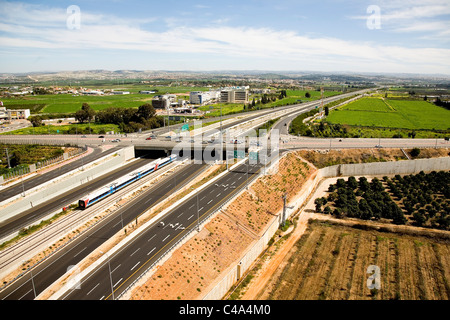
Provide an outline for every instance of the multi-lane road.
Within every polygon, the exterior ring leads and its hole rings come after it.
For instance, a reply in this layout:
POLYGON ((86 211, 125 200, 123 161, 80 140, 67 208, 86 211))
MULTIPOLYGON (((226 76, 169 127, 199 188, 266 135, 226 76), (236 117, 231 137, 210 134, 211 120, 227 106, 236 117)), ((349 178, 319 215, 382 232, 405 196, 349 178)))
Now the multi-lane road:
POLYGON ((110 216, 99 223, 96 227, 91 229, 61 250, 39 264, 30 272, 26 275, 20 278, 0 293, 0 299, 16 300, 27 299, 25 300, 33 299, 42 292, 61 276, 65 274, 71 266, 75 265, 106 241, 122 229, 122 227, 134 221, 139 215, 164 199, 183 186, 191 180, 203 170, 204 165, 191 164, 184 167, 176 173, 176 179, 170 175, 156 185, 150 188, 141 196, 136 198, 110 216))
POLYGON ((189 198, 180 205, 169 212, 125 246, 106 259, 104 264, 98 266, 96 270, 74 288, 63 295, 60 299, 69 300, 82 300, 117 299, 144 272, 151 267, 168 250, 187 234, 191 232, 197 232, 197 227, 225 201, 244 188, 259 172, 261 165, 250 165, 246 162, 237 167, 201 191, 193 193, 189 198))

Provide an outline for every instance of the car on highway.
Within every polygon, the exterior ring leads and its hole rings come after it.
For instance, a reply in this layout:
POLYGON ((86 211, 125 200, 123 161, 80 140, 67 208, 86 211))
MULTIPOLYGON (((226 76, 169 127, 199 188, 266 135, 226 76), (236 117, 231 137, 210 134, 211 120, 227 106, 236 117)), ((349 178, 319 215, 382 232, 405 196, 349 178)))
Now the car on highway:
POLYGON ((384 148, 382 146, 378 144, 378 145, 375 146, 375 148, 384 148))
POLYGON ((115 140, 111 140, 111 142, 119 142, 122 140, 118 139, 113 139, 115 140))
POLYGON ((99 136, 98 138, 102 139, 106 137, 103 136, 99 136))
POLYGON ((148 138, 145 139, 147 140, 152 140, 152 137, 148 137, 148 138))

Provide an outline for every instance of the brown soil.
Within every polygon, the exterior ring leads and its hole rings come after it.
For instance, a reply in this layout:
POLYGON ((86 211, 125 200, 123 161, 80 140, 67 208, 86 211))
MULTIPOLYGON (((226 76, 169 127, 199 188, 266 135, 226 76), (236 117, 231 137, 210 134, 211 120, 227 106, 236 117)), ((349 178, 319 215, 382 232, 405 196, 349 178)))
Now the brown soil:
MULTIPOLYGON (((330 150, 304 150, 299 152, 300 156, 312 163, 318 168, 339 164, 343 164, 364 163, 373 162, 392 161, 407 160, 407 158, 401 149, 382 148, 378 149, 352 149, 330 150)), ((411 149, 404 149, 411 159, 419 159, 428 158, 444 157, 449 156, 450 148, 440 148, 436 149, 433 148, 421 149, 420 156, 413 158, 410 155, 411 149)))
POLYGON ((376 299, 384 300, 393 299, 415 300, 419 299, 438 300, 448 300, 450 296, 449 260, 450 241, 393 233, 357 229, 347 226, 315 221, 310 223, 307 231, 284 258, 278 269, 263 288, 255 296, 249 289, 243 298, 256 299, 278 299, 289 300, 306 299, 353 300, 376 299), (381 273, 381 289, 376 293, 370 292, 366 283, 369 276, 366 272, 369 265, 378 265, 381 273))

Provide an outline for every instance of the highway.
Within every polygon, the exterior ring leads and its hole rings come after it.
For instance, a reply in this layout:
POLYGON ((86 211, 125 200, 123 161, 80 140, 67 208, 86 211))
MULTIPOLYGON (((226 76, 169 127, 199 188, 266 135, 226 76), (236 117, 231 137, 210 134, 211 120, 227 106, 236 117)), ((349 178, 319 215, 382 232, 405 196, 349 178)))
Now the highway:
POLYGON ((139 276, 162 256, 175 244, 189 232, 196 232, 198 224, 204 220, 229 198, 244 188, 248 182, 252 180, 261 169, 260 165, 250 165, 246 163, 239 166, 225 175, 209 186, 198 192, 194 192, 189 198, 179 206, 168 213, 137 237, 125 247, 108 257, 105 263, 99 266, 87 279, 80 283, 79 289, 73 289, 63 296, 63 300, 84 300, 117 299, 139 276))
MULTIPOLYGON (((106 241, 122 229, 122 226, 134 221, 141 214, 186 184, 204 169, 204 165, 197 165, 193 164, 186 166, 176 173, 176 177, 169 176, 154 186, 150 188, 142 195, 134 199, 109 217, 59 251, 45 260, 15 282, 0 292, 0 299, 5 300, 29 300, 33 299, 42 292, 60 277, 66 273, 69 267, 75 265, 106 241)), ((102 206, 100 203, 94 206, 102 206)))

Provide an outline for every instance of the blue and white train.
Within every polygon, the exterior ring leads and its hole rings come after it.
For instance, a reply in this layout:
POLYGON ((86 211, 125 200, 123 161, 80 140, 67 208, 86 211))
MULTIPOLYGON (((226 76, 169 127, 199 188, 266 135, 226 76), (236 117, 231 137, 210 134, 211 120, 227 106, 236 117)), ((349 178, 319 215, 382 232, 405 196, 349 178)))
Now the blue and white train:
POLYGON ((122 177, 117 179, 109 184, 98 189, 92 192, 84 198, 79 200, 79 206, 82 210, 86 208, 116 192, 130 184, 154 172, 160 168, 169 164, 173 162, 177 159, 177 155, 172 155, 168 157, 156 160, 122 177))

